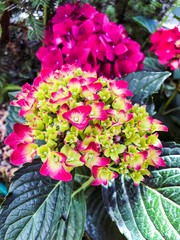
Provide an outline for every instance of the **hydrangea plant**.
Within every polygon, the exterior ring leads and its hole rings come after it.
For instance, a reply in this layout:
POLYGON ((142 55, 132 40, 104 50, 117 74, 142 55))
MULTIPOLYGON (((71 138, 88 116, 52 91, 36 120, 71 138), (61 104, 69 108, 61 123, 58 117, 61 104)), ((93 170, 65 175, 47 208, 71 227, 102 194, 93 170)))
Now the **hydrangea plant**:
POLYGON ((79 2, 73 5, 73 3, 58 7, 55 15, 50 22, 45 33, 44 44, 45 45, 38 50, 37 55, 42 64, 42 67, 49 68, 55 70, 60 68, 65 63, 74 64, 78 64, 82 69, 87 71, 95 69, 99 76, 103 75, 108 78, 120 77, 124 75, 143 68, 142 62, 144 58, 144 54, 140 50, 140 45, 129 37, 123 25, 117 25, 113 22, 110 22, 108 18, 105 14, 98 12, 95 8, 88 4, 81 5, 79 2))
POLYGON ((162 145, 158 137, 157 131, 167 131, 167 127, 161 124, 161 122, 151 117, 147 112, 145 106, 133 105, 128 97, 132 96, 132 92, 127 89, 128 83, 123 80, 109 80, 103 77, 98 78, 96 73, 86 72, 80 69, 70 65, 64 65, 60 70, 52 71, 42 69, 40 74, 34 81, 33 85, 26 84, 22 87, 22 91, 16 96, 17 100, 12 100, 11 105, 20 107, 19 115, 26 120, 24 124, 16 123, 14 126, 14 131, 6 138, 5 143, 14 149, 10 159, 13 164, 20 165, 32 161, 37 154, 41 159, 43 163, 40 172, 42 175, 49 176, 56 180, 67 181, 72 181, 71 171, 76 167, 84 165, 91 170, 93 177, 92 185, 107 184, 110 179, 117 178, 119 174, 129 175, 134 181, 136 186, 142 180, 144 175, 150 175, 148 168, 150 165, 156 167, 165 166, 164 160, 160 157, 162 145))
MULTIPOLYGON (((17 239, 46 240, 108 240, 112 239, 119 240, 125 239, 132 240, 176 240, 180 238, 179 218, 180 214, 179 202, 180 150, 179 145, 173 142, 161 142, 162 134, 167 134, 168 128, 158 118, 153 116, 157 110, 151 101, 160 91, 162 84, 172 74, 164 68, 154 58, 146 58, 144 62, 145 70, 141 70, 143 55, 138 44, 129 38, 123 26, 110 22, 104 14, 100 13, 88 4, 82 5, 78 2, 77 4, 68 4, 58 8, 56 14, 47 27, 44 44, 36 54, 42 62, 42 69, 31 86, 28 82, 22 86, 21 92, 11 94, 12 99, 7 122, 7 128, 8 136, 4 142, 12 148, 11 163, 20 167, 13 178, 7 195, 0 211, 0 239, 5 240, 17 239)), ((153 33, 156 29, 156 21, 139 16, 135 19, 153 33)), ((174 46, 179 40, 174 38, 171 42, 174 46)), ((155 33, 151 38, 157 39, 159 35, 155 33)))

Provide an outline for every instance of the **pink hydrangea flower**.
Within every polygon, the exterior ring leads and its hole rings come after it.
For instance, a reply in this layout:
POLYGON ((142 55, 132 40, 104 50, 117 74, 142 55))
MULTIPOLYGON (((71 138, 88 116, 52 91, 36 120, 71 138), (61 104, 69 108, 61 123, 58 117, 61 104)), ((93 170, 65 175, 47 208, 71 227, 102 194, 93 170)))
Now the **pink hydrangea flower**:
POLYGON ((10 159, 11 163, 18 166, 27 162, 32 162, 33 159, 36 154, 36 148, 38 147, 35 143, 34 145, 34 140, 32 130, 29 126, 18 123, 15 123, 14 127, 14 131, 6 138, 4 142, 5 144, 10 146, 13 150, 13 152, 10 157, 10 159))
MULTIPOLYGON (((91 171, 93 179, 92 185, 107 184, 109 180, 116 178, 121 174, 125 174, 131 177, 136 185, 143 180, 145 175, 150 176, 148 166, 161 167, 165 167, 165 161, 160 157, 162 145, 158 137, 157 131, 168 131, 167 127, 163 125, 160 121, 149 116, 146 110, 145 106, 133 105, 129 98, 132 94, 128 87, 128 83, 123 80, 113 80, 102 77, 97 77, 96 72, 86 72, 81 69, 71 65, 64 65, 61 69, 55 71, 47 69, 42 70, 31 86, 27 84, 24 85, 21 92, 16 95, 17 99, 10 104, 20 107, 19 115, 24 117, 25 124, 15 123, 14 130, 6 139, 4 143, 10 146, 13 150, 10 160, 15 165, 20 165, 28 162, 32 162, 35 156, 38 156, 42 161, 40 173, 45 176, 49 176, 54 179, 62 181, 72 181, 72 173, 73 168, 85 166, 91 171)), ((87 14, 93 18, 95 13, 90 7, 87 14)), ((102 27, 99 20, 98 28, 102 27)), ((105 17, 103 21, 108 21, 105 17)))
POLYGON ((172 70, 174 70, 180 67, 180 26, 176 27, 172 28, 174 29, 166 29, 162 28, 158 29, 155 33, 152 34, 150 39, 153 45, 152 46, 149 51, 153 51, 158 57, 159 62, 162 64, 166 64, 172 70))
POLYGON ((144 56, 140 49, 140 45, 128 37, 125 28, 121 25, 117 25, 109 20, 105 14, 99 12, 89 4, 71 3, 57 8, 55 15, 49 23, 45 32, 44 42, 44 46, 39 48, 36 54, 41 63, 43 68, 50 68, 54 70, 59 69, 64 63, 76 64, 86 71, 92 70, 96 70, 99 76, 103 75, 108 78, 120 77, 124 75, 135 71, 142 68, 142 63, 144 56))

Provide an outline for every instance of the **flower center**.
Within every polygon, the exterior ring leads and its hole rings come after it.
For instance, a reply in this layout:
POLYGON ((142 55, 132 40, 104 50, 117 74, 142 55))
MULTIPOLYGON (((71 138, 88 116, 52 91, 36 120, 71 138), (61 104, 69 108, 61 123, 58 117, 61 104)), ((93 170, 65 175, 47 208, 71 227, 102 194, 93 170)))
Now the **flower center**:
POLYGON ((92 159, 93 155, 94 154, 89 153, 88 156, 89 159, 92 159))
POLYGON ((79 118, 78 117, 74 117, 74 121, 77 122, 79 121, 79 118))
POLYGON ((54 159, 55 162, 59 162, 59 160, 58 156, 55 156, 54 159))

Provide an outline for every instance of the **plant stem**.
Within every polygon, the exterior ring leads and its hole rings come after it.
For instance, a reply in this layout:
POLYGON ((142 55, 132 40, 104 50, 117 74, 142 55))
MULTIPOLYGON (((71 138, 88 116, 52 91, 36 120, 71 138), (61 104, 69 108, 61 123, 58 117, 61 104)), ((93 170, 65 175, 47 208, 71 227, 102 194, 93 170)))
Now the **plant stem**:
POLYGON ((72 193, 72 198, 81 191, 86 189, 91 183, 94 179, 94 178, 92 175, 88 180, 81 185, 81 187, 77 189, 77 190, 72 193))
POLYGON ((165 111, 171 102, 173 100, 177 93, 177 89, 176 88, 171 96, 167 101, 162 109, 161 113, 162 111, 163 115, 165 111))
POLYGON ((118 172, 117 168, 111 167, 108 168, 113 171, 118 172))
POLYGON ((43 17, 43 23, 45 27, 47 23, 47 5, 45 3, 44 6, 43 11, 43 15, 44 19, 43 17))
POLYGON ((165 112, 164 111, 164 115, 166 115, 170 113, 175 111, 180 110, 180 107, 176 107, 176 108, 171 109, 165 112))

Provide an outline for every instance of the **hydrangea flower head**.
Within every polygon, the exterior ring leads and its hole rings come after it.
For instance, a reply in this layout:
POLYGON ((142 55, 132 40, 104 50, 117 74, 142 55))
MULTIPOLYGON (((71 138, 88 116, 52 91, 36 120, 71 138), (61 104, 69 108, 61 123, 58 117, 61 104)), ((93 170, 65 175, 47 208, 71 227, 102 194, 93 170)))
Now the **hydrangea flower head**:
POLYGON ((180 67, 180 26, 176 27, 172 28, 174 29, 167 29, 161 28, 151 35, 151 38, 150 38, 153 45, 152 46, 150 49, 150 51, 154 51, 154 52, 158 57, 159 62, 162 64, 166 64, 172 70, 174 70, 180 67))
POLYGON ((32 162, 36 155, 42 160, 41 174, 57 180, 66 181, 71 181, 73 177, 71 173, 73 169, 84 165, 91 170, 94 179, 91 185, 107 184, 110 179, 117 178, 119 174, 125 174, 131 177, 137 185, 144 179, 144 175, 150 175, 148 168, 150 166, 165 166, 164 160, 160 157, 162 145, 158 137, 157 131, 167 131, 167 127, 161 124, 161 122, 149 116, 146 111, 145 106, 133 105, 129 98, 133 94, 127 89, 128 83, 123 80, 109 80, 104 77, 97 77, 96 72, 86 72, 81 69, 71 65, 64 65, 60 70, 50 71, 44 68, 35 80, 32 86, 25 84, 21 92, 17 94, 16 99, 11 102, 12 105, 20 107, 19 115, 24 117, 26 123, 22 124, 16 123, 14 126, 14 131, 6 138, 5 143, 12 147, 13 151, 11 158, 11 162, 16 165, 20 165, 26 162, 32 162))
POLYGON ((124 75, 135 71, 142 68, 142 63, 144 56, 140 49, 140 45, 129 37, 128 36, 123 25, 117 25, 109 20, 105 14, 98 12, 95 8, 88 4, 82 4, 78 2, 74 5, 73 3, 58 7, 55 15, 49 23, 45 32, 44 46, 39 48, 36 54, 42 64, 42 68, 49 68, 54 70, 59 69, 64 63, 76 64, 84 70, 88 71, 94 69, 98 74, 98 76, 104 76, 108 78, 120 77, 124 75))

